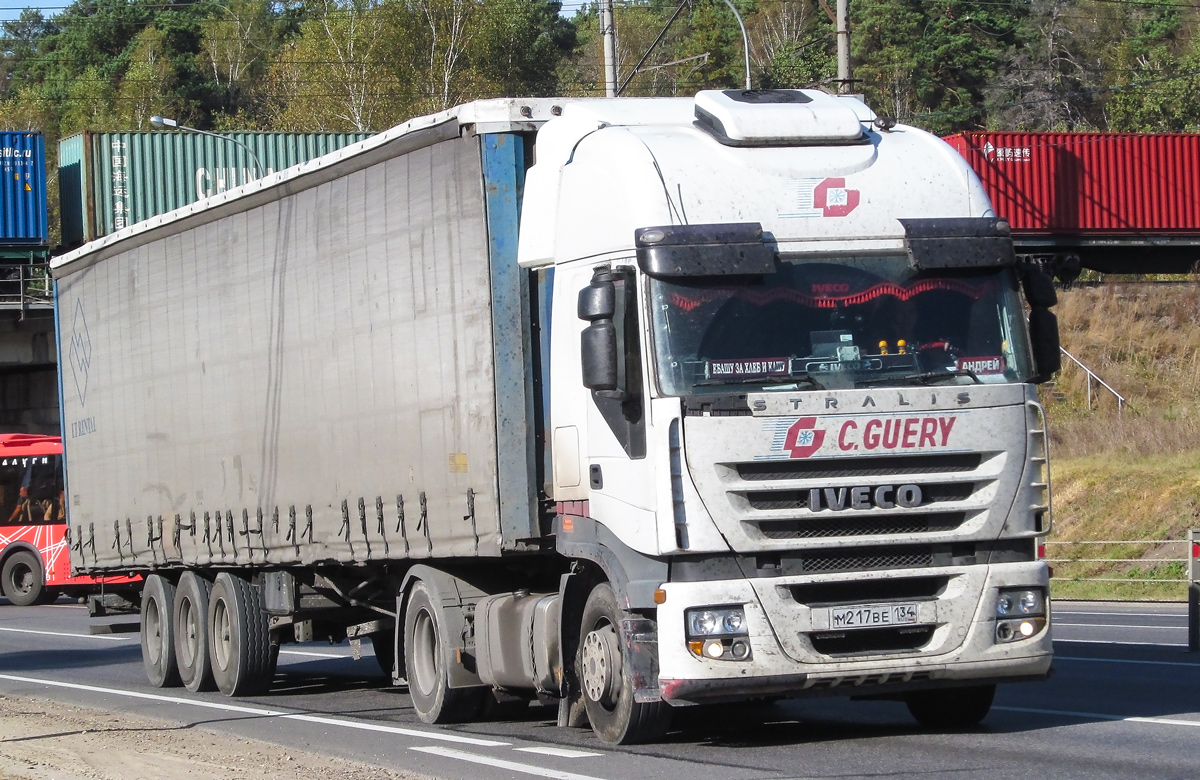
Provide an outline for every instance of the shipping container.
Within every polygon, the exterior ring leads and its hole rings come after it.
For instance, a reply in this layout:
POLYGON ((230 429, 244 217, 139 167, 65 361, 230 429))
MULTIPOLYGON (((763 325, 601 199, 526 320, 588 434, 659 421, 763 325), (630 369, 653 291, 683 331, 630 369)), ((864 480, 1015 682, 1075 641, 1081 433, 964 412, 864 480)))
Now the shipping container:
POLYGON ((1015 232, 1123 235, 1150 234, 1200 234, 1200 134, 1027 133, 1007 132, 971 132, 951 136, 945 139, 964 156, 982 180, 998 215, 1008 218, 1015 232))
POLYGON ((341 148, 371 136, 367 133, 321 133, 299 134, 251 132, 228 133, 219 137, 188 133, 158 132, 86 132, 61 140, 59 147, 59 166, 64 247, 77 246, 153 216, 157 216, 341 148))
POLYGON ((39 132, 0 131, 0 247, 19 246, 44 246, 48 243, 44 138, 39 132))

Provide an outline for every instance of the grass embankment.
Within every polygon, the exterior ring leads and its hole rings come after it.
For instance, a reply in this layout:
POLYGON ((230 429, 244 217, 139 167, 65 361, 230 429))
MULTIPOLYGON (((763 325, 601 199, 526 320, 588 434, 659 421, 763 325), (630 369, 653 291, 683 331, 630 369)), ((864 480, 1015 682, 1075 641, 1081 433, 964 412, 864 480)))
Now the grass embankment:
POLYGON ((1051 427, 1055 512, 1055 527, 1048 553, 1050 558, 1131 559, 1120 562, 1055 563, 1054 595, 1061 597, 1183 600, 1184 563, 1165 560, 1185 557, 1186 546, 1165 541, 1186 539, 1188 529, 1200 525, 1200 284, 1162 287, 1118 284, 1062 291, 1058 308, 1062 345, 1126 398, 1125 410, 1119 414, 1114 396, 1092 382, 1093 406, 1088 410, 1085 372, 1064 359, 1064 369, 1054 385, 1042 388, 1051 427), (1062 542, 1151 540, 1142 544, 1066 545, 1062 542), (1174 583, 1136 582, 1164 578, 1174 583))

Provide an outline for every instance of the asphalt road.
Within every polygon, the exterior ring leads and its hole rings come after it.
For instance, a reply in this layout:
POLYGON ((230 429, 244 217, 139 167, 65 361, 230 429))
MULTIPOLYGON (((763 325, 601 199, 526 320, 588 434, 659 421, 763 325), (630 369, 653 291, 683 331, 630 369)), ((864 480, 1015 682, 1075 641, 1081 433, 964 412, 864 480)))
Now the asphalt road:
POLYGON ((68 604, 17 609, 0 600, 0 693, 37 696, 162 719, 173 724, 247 736, 387 767, 464 780, 593 779, 747 780, 822 777, 1037 778, 1200 778, 1200 654, 1188 654, 1184 605, 1116 604, 1061 602, 1055 604, 1056 673, 1048 683, 1002 685, 992 711, 980 727, 965 733, 930 733, 917 726, 902 704, 821 699, 752 706, 691 708, 677 711, 671 735, 662 744, 615 749, 598 742, 588 730, 557 729, 554 708, 531 707, 516 719, 449 728, 421 725, 402 687, 393 688, 369 654, 355 662, 347 645, 289 645, 282 652, 275 686, 269 695, 244 699, 150 688, 142 671, 137 633, 93 634, 84 608, 68 604))

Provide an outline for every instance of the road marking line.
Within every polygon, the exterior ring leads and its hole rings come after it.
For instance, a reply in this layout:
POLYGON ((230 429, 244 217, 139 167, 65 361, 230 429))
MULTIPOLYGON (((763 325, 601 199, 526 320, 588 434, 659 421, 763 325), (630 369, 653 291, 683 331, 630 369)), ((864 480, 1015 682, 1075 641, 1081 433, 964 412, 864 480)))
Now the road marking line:
POLYGON ((1147 629, 1170 630, 1178 631, 1181 630, 1186 630, 1186 626, 1145 625, 1107 624, 1081 623, 1068 623, 1055 621, 1054 626, 1065 628, 1069 627, 1108 628, 1133 629, 1147 629))
POLYGON ((413 747, 409 749, 421 752, 522 773, 558 780, 602 780, 599 778, 537 766, 488 757, 448 748, 430 746, 428 747, 413 747))
POLYGON ((1054 615, 1090 616, 1111 617, 1141 617, 1186 619, 1186 612, 1167 612, 1151 613, 1129 612, 1097 612, 1069 611, 1056 607, 1051 607, 1054 615))
POLYGON ((508 742, 474 738, 446 732, 430 731, 336 718, 266 709, 202 700, 198 700, 51 680, 4 674, 0 674, 0 679, 77 690, 232 712, 285 719, 358 730, 378 732, 485 747, 508 746, 508 742))
POLYGON ((1133 722, 1160 725, 1173 725, 1200 728, 1200 721, 1183 720, 1153 717, 1122 716, 1097 713, 1052 710, 1033 708, 994 706, 993 710, 1012 712, 1065 716, 1093 720, 1103 720, 1113 722, 1133 722))
POLYGON ((528 747, 514 748, 515 751, 547 755, 565 758, 577 758, 602 756, 602 753, 575 750, 558 747, 544 746, 528 747))
POLYGON ((1179 643, 1153 642, 1120 641, 1112 640, 1067 639, 1056 637, 1053 641, 1055 644, 1064 643, 1094 644, 1109 645, 1149 646, 1169 648, 1170 647, 1187 647, 1187 644, 1179 643))
POLYGON ((289 655, 336 659, 349 658, 352 656, 346 654, 326 653, 308 651, 292 650, 286 650, 282 649, 279 651, 281 655, 289 655))
POLYGON ((83 634, 26 629, 4 627, 0 627, 0 631, 8 632, 76 638, 97 639, 108 641, 125 641, 133 638, 126 636, 120 636, 108 634, 83 634))
POLYGON ((1056 656, 1054 660, 1058 661, 1112 663, 1143 665, 1153 665, 1173 667, 1184 667, 1200 670, 1200 663, 1188 663, 1144 660, 1124 659, 1110 659, 1056 656))

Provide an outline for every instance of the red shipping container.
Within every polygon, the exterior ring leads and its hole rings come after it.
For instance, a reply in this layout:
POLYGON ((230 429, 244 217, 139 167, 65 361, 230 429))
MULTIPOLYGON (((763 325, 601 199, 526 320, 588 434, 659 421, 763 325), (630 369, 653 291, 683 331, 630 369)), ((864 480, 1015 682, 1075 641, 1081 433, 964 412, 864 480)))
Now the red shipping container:
POLYGON ((1200 234, 1200 134, 1037 133, 1006 132, 968 132, 946 137, 946 141, 962 154, 981 179, 998 216, 1009 219, 1015 236, 1175 236, 1200 234))

